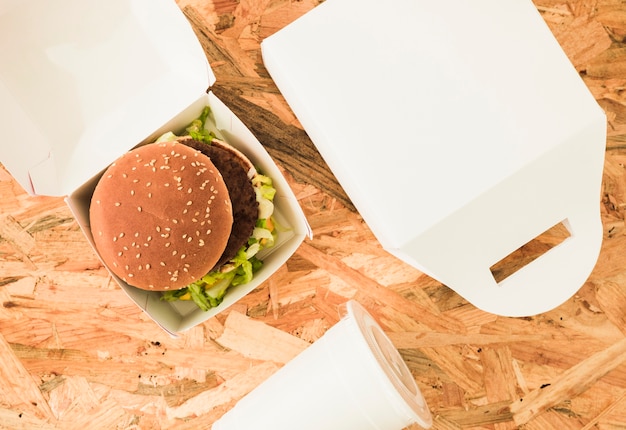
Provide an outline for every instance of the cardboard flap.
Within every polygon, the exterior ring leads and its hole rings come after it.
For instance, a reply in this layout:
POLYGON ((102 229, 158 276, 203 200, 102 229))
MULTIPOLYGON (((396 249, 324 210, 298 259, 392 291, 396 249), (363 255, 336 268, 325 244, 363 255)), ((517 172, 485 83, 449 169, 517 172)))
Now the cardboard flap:
POLYGON ((174 0, 113 0, 105 2, 87 2, 76 0, 61 2, 8 0, 0 8, 0 113, 0 129, 5 143, 0 147, 0 160, 27 191, 33 194, 66 195, 195 101, 215 80, 202 49, 191 27, 174 0))
POLYGON ((530 0, 501 0, 421 2, 412 0, 328 0, 262 42, 264 63, 290 106, 365 220, 386 249, 397 249, 488 190, 521 167, 536 159, 591 122, 604 121, 602 112, 530 0))

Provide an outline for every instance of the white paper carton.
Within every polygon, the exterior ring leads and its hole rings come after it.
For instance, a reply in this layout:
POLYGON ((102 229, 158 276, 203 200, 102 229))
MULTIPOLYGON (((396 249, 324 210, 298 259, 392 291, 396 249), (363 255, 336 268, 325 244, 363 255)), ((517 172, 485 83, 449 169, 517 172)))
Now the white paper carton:
POLYGON ((501 315, 530 315, 552 309, 572 296, 586 280, 596 262, 602 238, 599 204, 607 120, 530 0, 451 0, 426 2, 410 0, 328 0, 261 43, 265 65, 301 123, 385 250, 447 285, 481 309, 501 315), (498 284, 489 268, 503 258, 559 222, 567 227, 571 237, 498 284))
POLYGON ((40 0, 26 3, 17 0, 0 3, 0 104, 1 108, 0 125, 5 143, 0 148, 0 161, 30 194, 63 196, 89 241, 93 244, 88 213, 91 195, 103 170, 124 152, 143 142, 150 142, 166 131, 179 132, 209 105, 212 113, 211 127, 217 135, 241 150, 265 173, 273 178, 277 192, 275 202, 277 220, 290 228, 279 235, 278 243, 263 255, 264 265, 251 283, 233 288, 220 306, 208 312, 201 311, 191 302, 167 302, 160 300, 160 293, 139 290, 115 278, 132 300, 166 330, 173 334, 187 329, 215 315, 245 295, 274 273, 296 250, 310 229, 292 191, 277 167, 259 142, 238 118, 208 89, 215 80, 204 53, 187 20, 173 0, 152 0, 92 2, 51 2, 40 0))

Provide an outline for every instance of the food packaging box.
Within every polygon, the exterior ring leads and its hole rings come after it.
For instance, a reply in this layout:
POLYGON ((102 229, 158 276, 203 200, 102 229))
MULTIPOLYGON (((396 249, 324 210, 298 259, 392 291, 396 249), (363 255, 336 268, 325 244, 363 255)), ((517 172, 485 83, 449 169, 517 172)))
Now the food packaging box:
POLYGON ((606 117, 530 0, 452 0, 427 2, 408 0, 327 0, 261 43, 265 66, 306 131, 385 250, 450 287, 479 308, 499 315, 526 316, 550 310, 570 298, 583 284, 596 264, 603 236, 599 206, 606 133, 606 117), (567 229, 567 239, 503 280, 496 281, 492 268, 514 251, 559 224, 567 229))
POLYGON ((246 127, 210 90, 215 78, 191 26, 173 0, 117 0, 93 3, 76 0, 61 2, 8 0, 0 4, 0 100, 1 111, 0 125, 5 143, 0 148, 0 161, 28 193, 35 195, 63 196, 89 241, 93 245, 88 216, 91 195, 105 168, 123 153, 144 142, 150 142, 167 131, 179 133, 209 105, 211 109, 210 127, 217 135, 245 153, 262 172, 272 177, 276 189, 275 216, 284 230, 279 233, 277 243, 260 256, 265 263, 251 283, 231 288, 219 306, 207 312, 201 310, 192 302, 167 302, 160 299, 160 293, 140 290, 113 276, 128 296, 156 322, 171 334, 183 331, 206 320, 231 305, 270 277, 295 251, 311 230, 290 187, 264 148, 246 127))

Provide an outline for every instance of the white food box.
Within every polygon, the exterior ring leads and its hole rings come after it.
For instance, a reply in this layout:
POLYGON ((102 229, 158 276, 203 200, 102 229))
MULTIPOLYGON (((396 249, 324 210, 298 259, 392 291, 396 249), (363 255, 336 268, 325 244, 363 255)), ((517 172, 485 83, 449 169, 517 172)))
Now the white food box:
POLYGON ((34 195, 63 196, 87 238, 93 247, 88 215, 92 192, 104 169, 122 154, 143 142, 150 142, 166 131, 180 132, 209 105, 212 113, 212 129, 222 138, 245 153, 262 172, 272 177, 276 189, 275 214, 280 224, 289 229, 280 232, 276 245, 260 256, 265 263, 251 283, 231 288, 219 307, 203 312, 192 302, 167 302, 160 299, 160 293, 140 290, 113 276, 130 298, 165 330, 174 335, 195 326, 225 309, 265 281, 288 259, 311 232, 295 196, 276 165, 259 142, 245 126, 209 89, 215 79, 202 48, 185 16, 173 0, 116 0, 104 2, 85 2, 78 0, 62 2, 9 0, 0 3, 0 126, 4 142, 0 149, 0 160, 27 192, 34 195))
POLYGON ((585 282, 596 263, 603 238, 599 204, 606 137, 606 117, 530 0, 454 0, 432 1, 400 0, 328 0, 264 40, 261 45, 265 66, 306 131, 383 247, 389 252, 445 284, 482 310, 501 315, 524 316, 548 311, 570 298, 585 282), (568 228, 569 238, 498 283, 491 269, 497 262, 559 223, 568 228))

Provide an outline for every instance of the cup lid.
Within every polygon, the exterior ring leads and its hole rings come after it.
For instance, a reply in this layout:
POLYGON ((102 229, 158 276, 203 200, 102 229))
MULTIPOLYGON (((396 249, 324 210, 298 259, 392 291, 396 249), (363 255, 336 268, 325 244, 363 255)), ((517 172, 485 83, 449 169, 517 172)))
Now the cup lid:
POLYGON ((400 401, 394 402, 397 407, 413 421, 424 428, 430 428, 432 424, 432 417, 426 402, 409 369, 402 357, 389 338, 369 313, 357 301, 351 300, 345 304, 345 315, 354 320, 376 361, 393 387, 400 401))
POLYGON ((31 194, 50 195, 67 195, 123 153, 137 144, 200 97, 215 80, 199 41, 179 7, 171 0, 112 0, 104 2, 87 2, 75 0, 61 2, 6 0, 0 6, 0 109, 0 128, 4 141, 0 148, 0 160, 22 186, 31 194))

